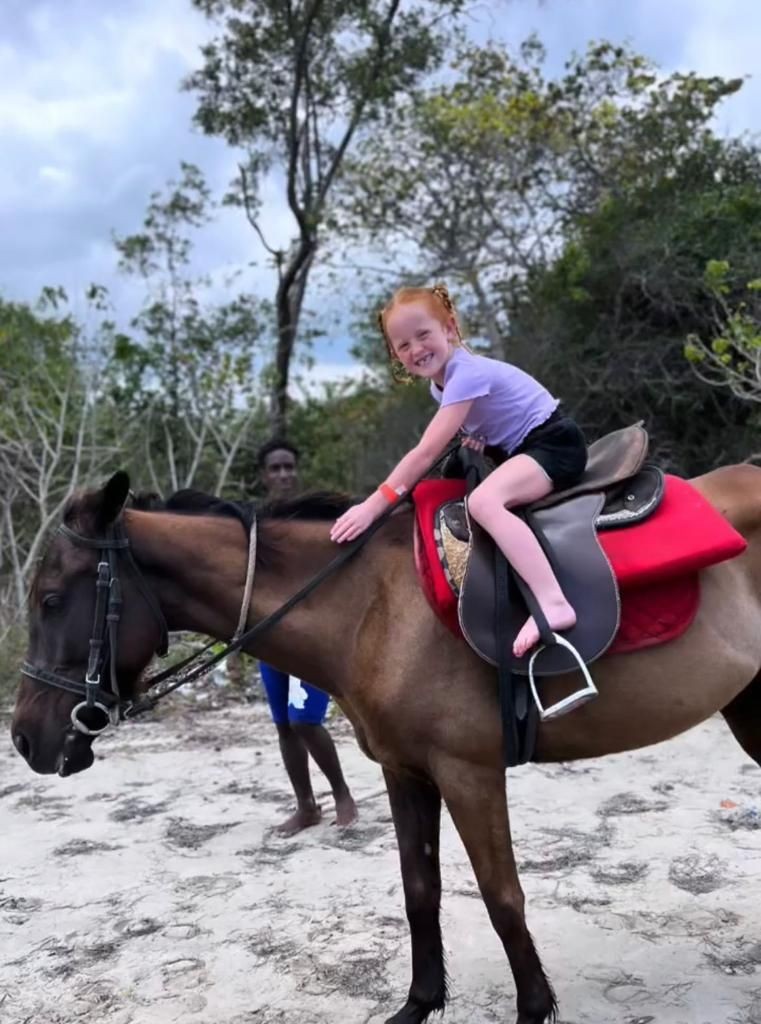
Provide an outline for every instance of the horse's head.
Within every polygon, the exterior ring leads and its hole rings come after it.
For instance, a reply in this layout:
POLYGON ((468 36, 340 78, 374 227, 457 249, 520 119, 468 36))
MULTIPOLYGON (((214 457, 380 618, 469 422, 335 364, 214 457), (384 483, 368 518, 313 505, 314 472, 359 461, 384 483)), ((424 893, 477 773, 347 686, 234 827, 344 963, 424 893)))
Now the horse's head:
POLYGON ((49 545, 33 581, 29 601, 29 644, 11 726, 13 743, 35 772, 69 775, 89 767, 93 763, 92 740, 108 724, 109 714, 117 714, 120 701, 134 697, 137 680, 155 651, 166 646, 166 626, 157 605, 131 555, 120 513, 129 492, 129 477, 118 471, 101 490, 81 493, 70 500, 64 512, 63 521, 49 545))

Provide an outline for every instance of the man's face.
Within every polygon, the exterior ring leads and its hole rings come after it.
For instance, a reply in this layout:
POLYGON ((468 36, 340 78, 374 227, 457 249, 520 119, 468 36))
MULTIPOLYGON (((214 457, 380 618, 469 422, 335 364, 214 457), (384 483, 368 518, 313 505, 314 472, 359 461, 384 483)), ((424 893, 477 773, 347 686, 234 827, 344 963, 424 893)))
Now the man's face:
POLYGON ((266 489, 268 498, 276 500, 292 496, 296 491, 298 482, 297 475, 297 464, 295 455, 287 449, 276 449, 267 454, 261 474, 262 480, 266 489))

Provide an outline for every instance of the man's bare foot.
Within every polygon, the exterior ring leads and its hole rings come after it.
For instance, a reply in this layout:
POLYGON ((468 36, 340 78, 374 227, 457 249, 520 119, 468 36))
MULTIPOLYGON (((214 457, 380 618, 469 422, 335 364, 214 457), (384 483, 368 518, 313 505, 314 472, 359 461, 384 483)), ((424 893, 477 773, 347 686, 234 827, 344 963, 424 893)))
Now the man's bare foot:
POLYGON ((336 810, 336 818, 334 824, 340 827, 348 826, 358 818, 358 810, 355 801, 348 792, 345 796, 337 798, 335 802, 336 810))
POLYGON ((276 830, 280 835, 287 837, 294 835, 300 831, 320 823, 322 816, 321 808, 318 804, 310 808, 300 808, 292 815, 277 827, 276 830))
MULTIPOLYGON (((577 621, 576 613, 570 604, 566 600, 543 609, 549 625, 553 631, 558 632, 571 628, 577 621)), ((539 642, 540 638, 539 630, 533 617, 529 617, 519 632, 514 642, 513 653, 515 657, 521 657, 539 642)))

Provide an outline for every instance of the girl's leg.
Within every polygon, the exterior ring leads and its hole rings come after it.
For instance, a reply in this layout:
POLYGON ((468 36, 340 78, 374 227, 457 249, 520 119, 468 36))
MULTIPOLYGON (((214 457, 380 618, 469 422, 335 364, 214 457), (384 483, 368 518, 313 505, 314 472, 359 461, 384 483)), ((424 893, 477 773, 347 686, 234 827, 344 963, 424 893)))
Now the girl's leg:
MULTIPOLYGON (((520 454, 508 460, 496 469, 473 491, 468 500, 468 512, 491 536, 515 570, 530 588, 553 630, 561 631, 575 625, 576 613, 564 596, 556 577, 538 541, 528 526, 509 511, 507 506, 524 505, 540 499, 552 491, 552 483, 537 462, 531 456, 520 454)), ((516 657, 520 657, 539 641, 539 632, 533 617, 529 617, 515 639, 513 650, 516 657)))

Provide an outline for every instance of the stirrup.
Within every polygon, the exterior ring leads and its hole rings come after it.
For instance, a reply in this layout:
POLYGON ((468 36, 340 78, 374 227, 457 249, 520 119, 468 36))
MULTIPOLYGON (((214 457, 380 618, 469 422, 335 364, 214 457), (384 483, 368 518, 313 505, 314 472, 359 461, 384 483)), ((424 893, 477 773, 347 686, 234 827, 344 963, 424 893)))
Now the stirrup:
POLYGON ((598 692, 586 665, 575 647, 568 640, 556 633, 553 633, 555 643, 567 648, 575 658, 584 677, 586 685, 547 708, 544 707, 537 692, 533 669, 535 659, 548 645, 540 645, 531 655, 528 665, 528 678, 532 695, 539 712, 540 720, 545 721, 563 715, 598 695, 598 692))

